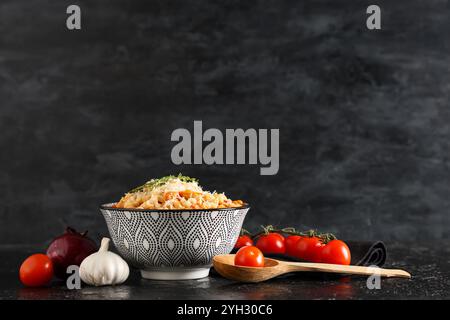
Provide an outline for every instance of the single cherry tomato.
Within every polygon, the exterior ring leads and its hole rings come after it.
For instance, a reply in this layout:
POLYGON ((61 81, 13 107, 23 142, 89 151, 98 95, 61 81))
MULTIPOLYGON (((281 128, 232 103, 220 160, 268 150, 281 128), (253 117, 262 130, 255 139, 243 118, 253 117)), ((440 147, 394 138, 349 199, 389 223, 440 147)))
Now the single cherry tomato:
POLYGON ((351 259, 351 254, 350 250, 347 245, 343 241, 339 240, 332 240, 326 244, 321 253, 321 260, 320 262, 324 263, 337 264, 346 265, 350 265, 351 259))
POLYGON ((51 259, 47 255, 43 254, 34 254, 25 259, 20 268, 19 273, 20 280, 24 285, 32 287, 43 286, 50 282, 53 276, 53 265, 51 259))
POLYGON ((252 246, 253 244, 253 240, 247 235, 240 235, 234 247, 236 249, 240 249, 241 247, 248 246, 252 246))
POLYGON ((266 235, 261 235, 258 239, 256 243, 256 247, 257 247, 265 254, 284 254, 285 252, 285 240, 283 236, 277 233, 270 233, 266 235))
POLYGON ((295 256, 297 242, 301 239, 301 236, 297 235, 291 235, 285 238, 285 240, 286 254, 291 257, 295 256))
POLYGON ((303 237, 297 241, 293 255, 295 257, 306 261, 315 262, 320 262, 321 258, 321 252, 324 246, 320 238, 316 237, 303 237))
POLYGON ((236 254, 235 257, 234 263, 239 266, 258 267, 264 267, 264 256, 263 254, 257 247, 253 246, 245 246, 241 248, 240 248, 236 254))

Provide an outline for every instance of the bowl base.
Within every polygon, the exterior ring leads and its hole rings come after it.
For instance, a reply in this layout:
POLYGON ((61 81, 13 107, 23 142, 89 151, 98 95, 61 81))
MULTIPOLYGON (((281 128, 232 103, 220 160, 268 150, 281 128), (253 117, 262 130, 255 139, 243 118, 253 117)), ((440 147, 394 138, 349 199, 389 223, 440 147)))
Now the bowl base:
POLYGON ((178 268, 176 269, 158 268, 141 270, 141 274, 142 278, 146 279, 159 280, 187 280, 198 279, 203 278, 208 276, 209 274, 210 267, 206 267, 190 268, 178 268))

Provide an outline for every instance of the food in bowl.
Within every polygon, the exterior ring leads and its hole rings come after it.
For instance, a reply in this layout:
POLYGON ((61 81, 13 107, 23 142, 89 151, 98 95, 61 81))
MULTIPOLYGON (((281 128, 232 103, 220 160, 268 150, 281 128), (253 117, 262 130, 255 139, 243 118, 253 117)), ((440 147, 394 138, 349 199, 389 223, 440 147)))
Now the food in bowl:
POLYGON ((133 189, 125 194, 115 205, 116 208, 160 209, 202 209, 225 208, 237 208, 243 205, 243 200, 231 200, 223 193, 204 191, 199 184, 197 179, 184 176, 180 174, 177 176, 170 175, 157 179, 151 179, 143 185, 133 189))
POLYGON ((147 184, 130 191, 117 203, 104 204, 100 208, 115 246, 122 257, 130 264, 140 270, 143 278, 151 279, 168 280, 196 279, 208 276, 213 257, 217 255, 230 253, 240 233, 244 219, 249 209, 249 205, 241 201, 231 200, 220 194, 203 191, 196 180, 179 175, 150 180, 147 184), (143 206, 144 201, 131 200, 127 194, 142 193, 139 197, 158 200, 156 204, 143 206), (179 200, 181 208, 169 199, 164 199, 165 192, 177 192, 175 199, 179 200), (186 190, 197 192, 194 196, 183 196, 186 190), (214 200, 208 200, 207 194, 213 195, 214 200), (201 200, 193 205, 192 199, 201 200))

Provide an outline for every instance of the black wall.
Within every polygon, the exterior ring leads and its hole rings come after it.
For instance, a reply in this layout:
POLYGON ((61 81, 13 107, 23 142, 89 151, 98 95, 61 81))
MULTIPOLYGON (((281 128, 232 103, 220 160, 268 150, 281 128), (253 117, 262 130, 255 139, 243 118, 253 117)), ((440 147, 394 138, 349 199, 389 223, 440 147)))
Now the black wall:
POLYGON ((447 1, 376 1, 382 7, 382 31, 369 31, 366 27, 366 8, 371 2, 359 1, 48 1, 3 0, 0 5, 0 202, 0 242, 4 244, 46 242, 69 224, 98 236, 107 232, 97 205, 118 199, 124 191, 153 177, 179 172, 198 177, 205 188, 226 192, 230 197, 247 200, 252 206, 245 224, 252 229, 263 223, 317 228, 334 232, 342 238, 400 240, 449 238, 450 176, 449 160, 450 142, 449 6, 447 1), (259 166, 174 166, 170 159, 170 133, 178 127, 192 128, 193 120, 203 120, 204 128, 280 128, 280 170, 277 176, 259 176, 259 166), (82 8, 82 31, 68 31, 65 26, 66 7, 74 2, 82 8))

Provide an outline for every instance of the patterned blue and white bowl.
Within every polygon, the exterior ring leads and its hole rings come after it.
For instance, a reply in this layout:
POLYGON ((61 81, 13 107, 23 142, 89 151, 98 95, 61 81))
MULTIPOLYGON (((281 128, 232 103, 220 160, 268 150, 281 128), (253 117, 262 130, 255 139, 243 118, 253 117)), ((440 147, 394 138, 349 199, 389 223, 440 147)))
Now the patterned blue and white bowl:
POLYGON ((126 261, 140 270, 143 278, 165 280, 197 279, 208 276, 213 257, 217 255, 230 253, 237 239, 245 217, 249 209, 247 204, 239 208, 228 208, 209 210, 198 209, 188 210, 148 210, 115 208, 110 204, 105 204, 99 207, 104 217, 112 239, 119 253, 126 261))

